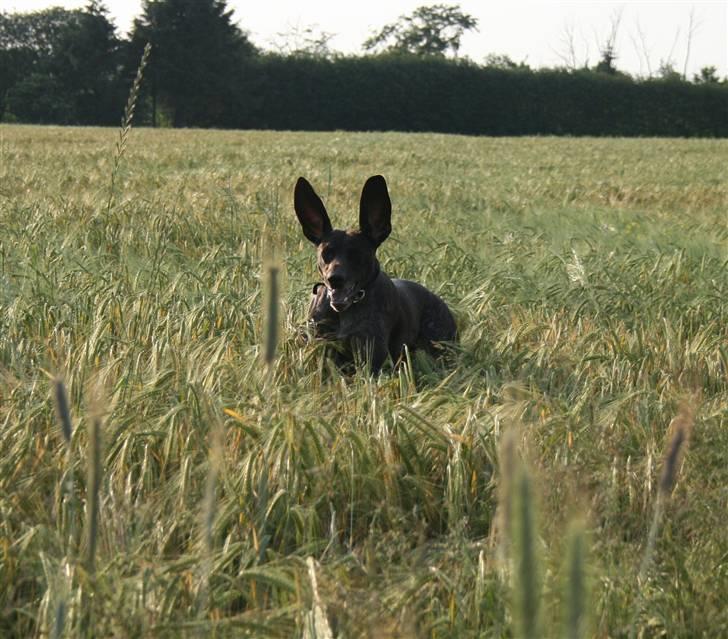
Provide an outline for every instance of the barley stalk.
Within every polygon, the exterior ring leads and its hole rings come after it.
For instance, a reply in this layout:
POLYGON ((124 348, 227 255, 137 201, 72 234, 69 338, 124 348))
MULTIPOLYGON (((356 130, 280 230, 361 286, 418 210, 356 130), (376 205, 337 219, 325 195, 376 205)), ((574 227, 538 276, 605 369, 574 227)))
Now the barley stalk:
POLYGON ((54 391, 54 400, 56 413, 66 445, 70 450, 72 437, 72 425, 66 390, 62 379, 59 378, 53 381, 54 391))
POLYGON ((279 268, 273 264, 269 264, 266 269, 266 276, 264 285, 265 313, 264 361, 267 367, 271 366, 275 358, 278 339, 279 309, 279 268))
POLYGON ((143 77, 144 69, 148 61, 151 51, 151 44, 147 43, 144 48, 136 74, 126 103, 116 144, 116 150, 111 175, 109 194, 106 209, 107 217, 110 211, 114 202, 117 173, 128 142, 128 138, 132 127, 133 119, 137 101, 141 90, 141 84, 143 77))
POLYGON ((56 415, 59 422, 66 447, 66 468, 61 481, 61 507, 59 524, 66 529, 65 540, 67 557, 74 553, 76 544, 75 507, 74 502, 74 482, 72 460, 72 438, 73 430, 67 393, 63 379, 57 378, 53 383, 53 392, 56 415))
MULTIPOLYGON (((67 533, 64 537, 66 558, 67 562, 75 550, 76 540, 75 532, 74 485, 72 462, 72 440, 73 430, 67 393, 63 379, 57 378, 53 381, 53 393, 56 416, 58 420, 66 447, 66 469, 60 484, 62 493, 60 511, 60 526, 66 525, 67 533)), ((50 636, 54 638, 62 638, 65 625, 68 605, 66 598, 65 588, 63 594, 57 594, 50 636)), ((61 574, 58 579, 59 584, 65 578, 61 574)))
MULTIPOLYGON (((217 505, 216 496, 216 488, 223 457, 223 447, 224 435, 221 425, 215 421, 210 433, 210 444, 208 465, 208 472, 206 480, 204 497, 200 514, 201 532, 201 543, 202 547, 200 568, 201 574, 200 588, 197 599, 197 612, 199 617, 203 617, 209 606, 210 590, 210 579, 212 572, 214 549, 214 523, 217 505)), ((210 417, 212 412, 207 411, 210 417)))
POLYGON ((88 582, 81 586, 80 611, 80 626, 82 635, 92 637, 96 635, 95 618, 95 602, 99 601, 96 585, 96 577, 95 560, 97 543, 100 505, 101 465, 101 430, 100 418, 97 413, 90 421, 88 428, 87 477, 86 531, 86 552, 85 565, 89 578, 88 582))
POLYGON ((655 507, 646 547, 638 579, 641 584, 646 578, 652 562, 656 542, 662 519, 665 503, 669 498, 677 478, 680 461, 687 445, 694 419, 693 410, 685 405, 672 421, 668 430, 672 433, 667 445, 655 503, 655 507))
POLYGON ((694 421, 694 409, 687 404, 683 404, 677 416, 671 422, 668 430, 671 434, 666 447, 662 469, 659 481, 652 520, 645 549, 638 576, 639 595, 636 602, 634 617, 630 637, 636 637, 638 617, 642 609, 644 601, 644 587, 653 563, 657 540, 661 526, 666 504, 670 497, 677 478, 681 459, 687 446, 694 421))

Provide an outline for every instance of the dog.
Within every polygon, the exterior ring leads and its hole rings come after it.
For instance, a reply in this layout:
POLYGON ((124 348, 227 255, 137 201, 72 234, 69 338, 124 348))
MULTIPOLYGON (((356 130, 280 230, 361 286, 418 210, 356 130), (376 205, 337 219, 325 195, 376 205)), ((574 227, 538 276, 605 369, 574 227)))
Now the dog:
POLYGON ((375 251, 391 234, 391 203, 385 178, 377 174, 366 181, 361 194, 358 230, 334 230, 322 201, 305 177, 299 178, 294 188, 294 208, 305 237, 317 247, 317 266, 324 283, 314 286, 308 317, 313 324, 315 335, 343 342, 345 358, 368 361, 373 373, 379 373, 388 356, 396 364, 403 355, 405 346, 410 349, 423 348, 434 353, 438 343, 455 341, 457 337, 456 323, 449 309, 443 300, 418 283, 400 279, 392 279, 381 270, 375 251))

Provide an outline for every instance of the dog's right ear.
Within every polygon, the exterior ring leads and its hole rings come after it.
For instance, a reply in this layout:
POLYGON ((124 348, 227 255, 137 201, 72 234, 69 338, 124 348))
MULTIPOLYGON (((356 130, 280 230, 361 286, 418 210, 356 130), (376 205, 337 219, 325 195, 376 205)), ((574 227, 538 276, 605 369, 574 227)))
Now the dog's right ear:
POLYGON ((310 184, 305 178, 301 177, 296 182, 294 193, 294 208, 304 234, 311 242, 317 245, 321 242, 323 237, 332 230, 331 223, 323 203, 310 184))

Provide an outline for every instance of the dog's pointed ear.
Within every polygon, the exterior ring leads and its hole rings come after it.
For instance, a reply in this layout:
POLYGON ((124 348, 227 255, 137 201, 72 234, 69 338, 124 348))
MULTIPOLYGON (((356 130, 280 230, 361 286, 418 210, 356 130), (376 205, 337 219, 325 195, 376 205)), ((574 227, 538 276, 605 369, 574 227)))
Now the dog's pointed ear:
POLYGON ((311 242, 317 245, 321 242, 323 237, 332 230, 331 223, 323 203, 310 184, 305 178, 301 177, 296 182, 294 193, 294 208, 304 234, 311 242))
POLYGON ((369 177, 363 188, 360 203, 360 231, 377 247, 391 234, 391 204, 385 179, 380 175, 369 177))

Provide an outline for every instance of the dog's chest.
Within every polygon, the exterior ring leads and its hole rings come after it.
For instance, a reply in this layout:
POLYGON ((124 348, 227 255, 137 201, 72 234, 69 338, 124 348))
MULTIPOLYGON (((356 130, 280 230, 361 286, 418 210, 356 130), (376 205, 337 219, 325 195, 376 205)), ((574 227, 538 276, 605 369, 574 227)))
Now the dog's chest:
POLYGON ((343 340, 359 336, 363 336, 388 341, 390 335, 399 318, 399 308, 389 295, 379 296, 372 294, 340 315, 339 327, 337 333, 337 337, 343 340))

